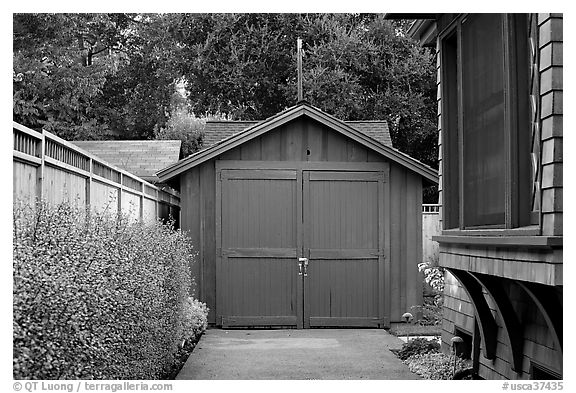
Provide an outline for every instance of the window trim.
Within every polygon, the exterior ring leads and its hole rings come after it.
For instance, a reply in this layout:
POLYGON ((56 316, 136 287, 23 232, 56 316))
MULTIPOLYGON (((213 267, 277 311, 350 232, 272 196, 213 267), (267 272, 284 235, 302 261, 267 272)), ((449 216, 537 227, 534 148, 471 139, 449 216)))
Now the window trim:
MULTIPOLYGON (((443 154, 442 161, 443 171, 442 176, 444 213, 452 200, 457 199, 458 216, 443 221, 443 234, 448 235, 457 231, 460 236, 464 233, 487 235, 493 233, 499 235, 505 234, 510 236, 532 234, 541 232, 539 220, 534 220, 535 213, 540 216, 539 212, 531 211, 531 192, 527 192, 533 183, 520 172, 525 171, 520 165, 519 160, 520 154, 530 159, 531 147, 528 142, 523 141, 522 132, 530 133, 530 118, 533 114, 528 100, 525 113, 520 110, 521 103, 518 92, 522 89, 529 99, 530 91, 529 71, 522 76, 512 70, 517 68, 519 56, 525 56, 528 65, 530 51, 528 38, 523 53, 519 53, 519 46, 510 44, 516 42, 519 28, 515 14, 500 14, 503 33, 503 39, 505 154, 504 223, 494 225, 464 226, 465 209, 464 188, 463 182, 464 176, 463 120, 462 67, 462 25, 471 14, 458 14, 438 35, 440 53, 441 73, 441 139, 443 154), (447 92, 455 90, 457 94, 458 107, 452 116, 456 116, 457 160, 453 158, 454 152, 449 151, 448 142, 453 136, 447 137, 448 124, 454 121, 446 118, 450 111, 448 107, 447 92), (456 39, 456 86, 447 86, 448 80, 445 53, 445 44, 450 39, 456 39), (448 177, 444 169, 447 162, 447 157, 451 157, 452 167, 457 165, 457 179, 449 180, 452 185, 456 183, 458 190, 447 192, 446 181, 448 177), (526 85, 521 85, 518 80, 522 77, 526 77, 526 85), (453 220, 458 222, 447 222, 453 220)), ((528 23, 526 19, 525 31, 528 35, 528 23)))

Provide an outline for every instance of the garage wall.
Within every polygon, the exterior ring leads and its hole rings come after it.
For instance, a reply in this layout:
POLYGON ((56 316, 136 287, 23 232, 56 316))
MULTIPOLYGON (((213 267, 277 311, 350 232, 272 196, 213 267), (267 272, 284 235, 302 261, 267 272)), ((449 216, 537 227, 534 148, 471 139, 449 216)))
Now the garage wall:
MULTIPOLYGON (((391 261, 391 322, 400 321, 402 314, 412 306, 421 304, 422 298, 421 279, 416 265, 422 260, 421 238, 422 234, 421 208, 422 200, 422 177, 394 163, 390 163, 391 261)), ((229 151, 216 158, 222 160, 307 161, 359 162, 377 162, 386 161, 383 157, 352 140, 311 119, 299 118, 229 151)), ((187 231, 198 252, 198 263, 192 264, 192 271, 196 279, 195 294, 205 301, 210 309, 209 322, 215 324, 216 274, 216 246, 215 219, 216 213, 215 160, 211 160, 189 170, 181 175, 181 228, 187 231)))

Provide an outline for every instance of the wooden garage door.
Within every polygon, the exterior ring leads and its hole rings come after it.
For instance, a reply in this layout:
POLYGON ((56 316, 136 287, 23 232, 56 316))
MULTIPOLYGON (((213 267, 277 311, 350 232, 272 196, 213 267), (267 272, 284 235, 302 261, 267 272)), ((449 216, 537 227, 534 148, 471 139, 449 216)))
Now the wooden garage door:
POLYGON ((304 173, 304 254, 309 260, 304 290, 305 302, 305 326, 376 326, 383 324, 382 311, 384 295, 380 286, 384 252, 382 194, 382 174, 378 172, 340 172, 313 171, 304 173))
POLYGON ((384 263, 385 245, 384 214, 384 172, 312 171, 297 169, 258 170, 254 169, 221 169, 218 190, 217 229, 220 247, 217 268, 217 313, 222 326, 281 326, 308 327, 381 326, 385 324, 384 263))
POLYGON ((217 281, 218 312, 222 317, 222 326, 299 326, 302 318, 297 296, 299 285, 297 271, 297 203, 300 197, 297 191, 297 179, 296 170, 222 170, 221 175, 221 263, 217 265, 217 281))

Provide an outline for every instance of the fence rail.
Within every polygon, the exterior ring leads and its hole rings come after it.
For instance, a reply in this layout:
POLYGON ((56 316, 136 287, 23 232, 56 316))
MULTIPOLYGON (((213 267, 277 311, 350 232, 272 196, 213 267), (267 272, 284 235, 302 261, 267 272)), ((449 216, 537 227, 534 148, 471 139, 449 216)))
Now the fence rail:
POLYGON ((13 121, 13 197, 33 201, 43 199, 51 203, 76 200, 84 206, 88 205, 96 211, 113 208, 145 221, 149 221, 172 216, 178 226, 180 215, 180 197, 178 192, 169 188, 160 188, 128 172, 106 162, 86 151, 46 131, 37 132, 13 121))
POLYGON ((438 204, 423 204, 422 207, 422 212, 425 213, 439 213, 439 209, 440 205, 438 204))

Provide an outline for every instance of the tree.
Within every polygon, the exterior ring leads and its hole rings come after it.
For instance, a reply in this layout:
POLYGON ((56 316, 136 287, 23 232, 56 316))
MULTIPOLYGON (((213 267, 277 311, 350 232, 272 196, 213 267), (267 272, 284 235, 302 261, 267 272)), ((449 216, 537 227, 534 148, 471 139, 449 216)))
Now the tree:
MULTIPOLYGON (((437 168, 435 67, 433 55, 406 36, 407 23, 390 21, 377 14, 15 14, 14 19, 14 119, 34 128, 43 127, 69 139, 120 138, 150 139, 185 129, 193 113, 203 117, 214 115, 243 120, 263 120, 296 103, 296 38, 301 37, 304 42, 304 98, 314 105, 344 120, 388 120, 394 147, 431 166, 437 168), (173 102, 178 87, 186 86, 187 94, 177 103, 173 102)), ((180 138, 192 149, 197 138, 193 135, 180 138)))
POLYGON ((149 48, 159 42, 154 27, 161 18, 157 15, 109 14, 14 14, 13 103, 14 120, 36 129, 43 128, 67 139, 93 139, 117 137, 126 138, 151 138, 154 134, 154 129, 165 124, 170 110, 170 98, 174 90, 174 76, 165 66, 164 60, 149 55, 149 48))
POLYGON ((155 139, 174 140, 181 140, 181 156, 185 157, 199 150, 202 144, 203 132, 205 125, 205 119, 198 118, 185 107, 181 106, 173 110, 166 124, 166 127, 160 128, 155 135, 155 139))
POLYGON ((314 105, 344 120, 384 119, 389 122, 394 146, 431 166, 436 167, 435 132, 435 80, 433 55, 403 34, 406 26, 384 19, 382 15, 361 14, 188 14, 170 16, 175 46, 179 48, 178 57, 184 63, 174 66, 189 83, 190 104, 195 113, 224 113, 236 119, 251 120, 264 119, 296 103, 296 68, 295 45, 297 36, 303 38, 305 51, 304 64, 304 97, 314 105))

